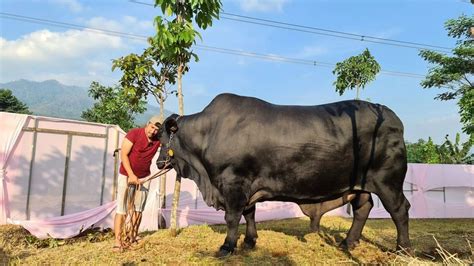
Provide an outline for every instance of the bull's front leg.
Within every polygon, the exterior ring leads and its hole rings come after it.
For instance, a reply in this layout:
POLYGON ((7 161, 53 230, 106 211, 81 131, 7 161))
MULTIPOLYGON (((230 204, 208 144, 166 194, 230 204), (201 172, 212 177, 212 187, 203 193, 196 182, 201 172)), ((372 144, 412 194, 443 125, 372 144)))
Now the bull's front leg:
POLYGON ((217 257, 221 257, 229 255, 233 253, 236 246, 239 235, 238 230, 239 222, 241 218, 242 214, 242 210, 239 211, 230 209, 232 210, 226 210, 225 215, 225 219, 227 226, 227 235, 225 239, 224 243, 220 248, 217 254, 217 257))

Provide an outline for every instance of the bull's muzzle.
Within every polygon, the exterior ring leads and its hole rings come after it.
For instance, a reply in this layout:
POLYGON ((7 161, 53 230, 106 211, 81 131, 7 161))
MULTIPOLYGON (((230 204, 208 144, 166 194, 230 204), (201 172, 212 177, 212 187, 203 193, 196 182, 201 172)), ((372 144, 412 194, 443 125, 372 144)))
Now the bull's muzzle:
POLYGON ((156 163, 159 170, 163 169, 164 168, 171 168, 171 164, 170 162, 174 155, 174 151, 172 149, 168 149, 167 151, 167 155, 165 160, 158 160, 156 163))
POLYGON ((161 170, 165 167, 166 164, 165 161, 157 161, 157 162, 156 164, 158 169, 161 170))

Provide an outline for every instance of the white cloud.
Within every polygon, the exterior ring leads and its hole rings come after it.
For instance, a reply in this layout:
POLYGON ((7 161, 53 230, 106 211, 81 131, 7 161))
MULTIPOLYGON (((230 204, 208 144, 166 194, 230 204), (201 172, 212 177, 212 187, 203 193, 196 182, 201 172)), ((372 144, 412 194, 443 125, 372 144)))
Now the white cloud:
POLYGON ((29 62, 43 64, 50 64, 56 61, 55 58, 68 59, 81 58, 100 49, 108 48, 115 49, 123 46, 122 40, 118 37, 96 34, 87 31, 71 30, 64 32, 52 32, 48 30, 40 30, 24 36, 17 40, 12 41, 2 40, 1 56, 2 60, 14 60, 22 62, 29 62))
POLYGON ((283 6, 290 0, 240 0, 239 3, 242 10, 249 12, 255 11, 258 12, 269 12, 276 11, 280 12, 283 10, 283 6))
POLYGON ((82 5, 76 0, 49 0, 53 3, 61 5, 66 7, 70 9, 71 11, 76 12, 80 12, 84 9, 82 5))
MULTIPOLYGON (((89 86, 91 81, 96 80, 110 85, 118 81, 120 73, 111 71, 111 60, 133 52, 140 52, 146 44, 144 40, 126 39, 120 37, 94 33, 88 30, 68 30, 64 32, 54 32, 45 29, 24 35, 15 40, 8 40, 0 37, 0 82, 7 82, 22 79, 41 81, 48 79, 55 79, 67 85, 89 86)), ((124 17, 118 21, 101 18, 94 18, 84 23, 93 26, 124 32, 125 27, 137 30, 150 28, 149 24, 132 17, 124 17)))

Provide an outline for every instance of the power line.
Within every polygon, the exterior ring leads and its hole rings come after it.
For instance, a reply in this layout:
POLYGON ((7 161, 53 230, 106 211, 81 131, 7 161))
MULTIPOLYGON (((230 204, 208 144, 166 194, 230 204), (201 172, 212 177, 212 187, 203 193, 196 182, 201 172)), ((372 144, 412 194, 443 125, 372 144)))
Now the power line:
MULTIPOLYGON (((314 27, 296 24, 277 21, 259 18, 224 12, 220 12, 220 18, 245 23, 270 27, 287 30, 295 31, 312 34, 327 36, 352 40, 369 42, 374 43, 416 49, 420 50, 423 49, 446 53, 451 53, 451 48, 441 46, 405 41, 362 35, 314 27)), ((149 6, 153 6, 155 5, 135 0, 129 0, 130 2, 149 6)))
MULTIPOLYGON (((38 18, 3 12, 0 12, 0 17, 19 21, 59 27, 64 28, 89 31, 93 33, 117 37, 147 41, 149 37, 142 35, 135 34, 90 27, 57 21, 38 18)), ((292 58, 275 55, 264 54, 252 52, 202 45, 194 45, 198 49, 208 51, 249 57, 267 60, 269 61, 289 63, 325 67, 334 67, 336 64, 304 59, 292 58)), ((416 78, 423 78, 426 76, 423 75, 405 72, 380 70, 382 74, 397 76, 416 78)))

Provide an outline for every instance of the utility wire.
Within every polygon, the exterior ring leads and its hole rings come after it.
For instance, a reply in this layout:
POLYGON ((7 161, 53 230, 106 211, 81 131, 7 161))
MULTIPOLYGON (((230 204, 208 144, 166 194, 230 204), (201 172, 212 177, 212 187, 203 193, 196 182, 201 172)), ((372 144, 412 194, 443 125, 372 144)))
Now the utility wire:
MULTIPOLYGON (((0 17, 3 18, 25 22, 59 27, 64 28, 88 31, 92 33, 138 40, 147 41, 149 37, 142 35, 135 34, 90 27, 74 24, 51 20, 43 19, 4 12, 0 12, 0 17)), ((264 54, 252 52, 216 47, 204 45, 194 45, 197 49, 214 52, 256 58, 271 61, 289 63, 324 67, 331 68, 336 65, 332 63, 321 62, 313 60, 292 58, 276 55, 264 54)), ((423 75, 405 72, 381 70, 380 73, 388 75, 415 78, 423 78, 426 76, 423 75)))
MULTIPOLYGON (((220 12, 220 18, 240 22, 276 28, 280 29, 289 30, 307 33, 340 38, 374 43, 416 49, 420 50, 425 49, 445 53, 451 53, 451 48, 441 46, 405 41, 362 35, 314 27, 265 19, 247 16, 224 12, 220 12)), ((129 0, 129 2, 150 6, 155 6, 152 4, 135 0, 129 0)))

